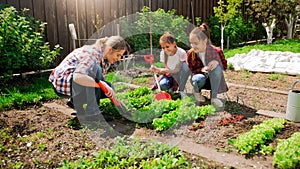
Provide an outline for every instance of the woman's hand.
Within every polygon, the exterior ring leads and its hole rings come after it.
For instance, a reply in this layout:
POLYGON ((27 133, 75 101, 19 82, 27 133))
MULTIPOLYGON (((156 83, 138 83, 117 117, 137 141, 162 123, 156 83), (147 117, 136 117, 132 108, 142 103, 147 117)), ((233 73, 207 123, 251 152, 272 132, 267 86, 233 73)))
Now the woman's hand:
POLYGON ((214 60, 210 61, 206 67, 208 68, 206 69, 211 71, 215 69, 218 65, 219 64, 218 61, 214 60))
POLYGON ((115 92, 110 86, 105 83, 101 83, 104 84, 107 90, 107 93, 105 93, 106 96, 110 98, 111 97, 115 98, 113 97, 115 97, 115 92))

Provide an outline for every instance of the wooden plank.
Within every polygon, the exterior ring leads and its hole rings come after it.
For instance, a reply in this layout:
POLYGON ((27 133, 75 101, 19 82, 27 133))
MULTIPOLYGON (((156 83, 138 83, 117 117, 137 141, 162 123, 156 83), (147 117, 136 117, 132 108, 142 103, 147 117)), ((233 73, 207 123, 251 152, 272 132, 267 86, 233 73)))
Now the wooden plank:
POLYGON ((120 0, 111 0, 111 17, 112 15, 111 21, 112 29, 111 27, 112 33, 112 35, 118 35, 118 33, 120 33, 117 27, 118 22, 119 23, 117 19, 119 14, 118 13, 118 1, 120 0))
MULTIPOLYGON (((87 31, 86 26, 87 28, 86 24, 87 26, 86 10, 85 5, 86 7, 86 0, 77 0, 78 9, 77 7, 78 12, 77 17, 78 15, 78 24, 76 28, 77 33, 78 33, 77 35, 78 39, 85 39, 89 38, 87 36, 87 31)), ((79 41, 79 47, 83 46, 86 43, 83 41, 79 41)))
MULTIPOLYGON (((67 0, 66 3, 66 7, 67 21, 67 25, 72 24, 74 24, 75 28, 77 27, 76 14, 76 2, 75 4, 74 0, 67 0)), ((71 37, 71 34, 69 30, 68 31, 67 35, 69 40, 68 44, 65 45, 68 45, 69 51, 70 53, 74 48, 73 43, 70 37, 71 37)), ((74 46, 77 47, 77 46, 78 45, 74 46)))
POLYGON ((170 10, 174 9, 174 1, 178 1, 176 0, 168 0, 168 10, 170 10))
POLYGON ((95 0, 86 0, 86 17, 87 21, 86 22, 87 38, 91 38, 96 31, 95 26, 96 22, 95 5, 95 0))
POLYGON ((126 14, 126 5, 125 0, 119 0, 118 5, 119 5, 118 10, 119 17, 125 16, 126 14))
POLYGON ((200 0, 195 0, 193 6, 194 4, 194 9, 195 15, 194 13, 196 19, 197 16, 198 17, 200 17, 200 9, 199 11, 200 5, 200 0))
POLYGON ((70 37, 68 33, 67 15, 67 0, 56 0, 57 21, 58 30, 58 44, 62 47, 61 52, 60 60, 63 60, 65 55, 66 56, 69 52, 69 45, 70 37))
POLYGON ((176 11, 176 13, 174 14, 179 15, 178 11, 179 5, 179 4, 178 0, 173 0, 173 7, 176 11))
POLYGON ((60 105, 56 103, 43 103, 43 106, 51 109, 62 113, 66 115, 71 118, 72 118, 76 116, 71 115, 75 113, 75 110, 72 109, 62 105, 60 105))
POLYGON ((279 94, 288 95, 288 91, 284 91, 280 90, 270 89, 262 87, 251 86, 236 84, 231 83, 227 83, 228 86, 230 87, 230 86, 243 88, 247 89, 258 90, 267 92, 271 92, 279 94))
MULTIPOLYGON (((20 1, 18 0, 7 0, 7 4, 9 4, 16 8, 17 11, 21 10, 20 9, 20 1)), ((1 2, 0 1, 0 3, 1 3, 1 2)))
POLYGON ((255 113, 261 115, 263 115, 268 117, 279 118, 285 118, 285 114, 283 113, 278 113, 273 111, 265 110, 259 110, 255 113))
POLYGON ((186 1, 187 0, 183 1, 182 8, 182 15, 184 16, 188 16, 187 13, 187 9, 188 1, 190 0, 186 1))
POLYGON ((169 5, 168 7, 169 2, 168 1, 170 0, 163 0, 162 3, 163 1, 162 8, 163 9, 166 11, 170 10, 169 9, 169 5))
POLYGON ((206 0, 200 0, 199 8, 200 12, 199 10, 201 19, 202 23, 204 20, 204 7, 205 9, 204 5, 204 1, 206 0))
MULTIPOLYGON (((152 10, 152 11, 156 11, 158 8, 158 1, 154 0, 150 1, 153 2, 151 4, 152 8, 151 6, 152 10)), ((159 0, 159 1, 160 1, 161 0, 159 0)))
POLYGON ((104 35, 107 36, 111 36, 112 32, 110 27, 109 29, 107 26, 111 26, 107 24, 111 21, 112 16, 111 18, 111 0, 107 1, 109 0, 105 0, 103 6, 104 4, 104 24, 106 27, 104 31, 104 35))
POLYGON ((5 0, 0 0, 0 4, 7 4, 7 1, 5 0))
POLYGON ((193 0, 187 0, 187 4, 186 11, 187 9, 185 17, 189 17, 187 18, 192 19, 191 10, 191 1, 193 0))
POLYGON ((183 13, 183 8, 182 10, 183 6, 183 1, 186 1, 184 0, 177 0, 179 1, 178 6, 178 15, 182 15, 183 13))
POLYGON ((29 9, 28 14, 32 16, 33 16, 33 9, 32 0, 21 0, 20 3, 20 9, 24 9, 25 8, 29 9))
POLYGON ((44 4, 44 0, 41 0, 37 1, 33 1, 33 12, 34 18, 45 22, 45 15, 44 4))
POLYGON ((95 7, 96 23, 97 21, 96 25, 97 35, 96 35, 98 38, 103 37, 101 31, 104 25, 104 1, 106 0, 96 0, 95 3, 95 7))
POLYGON ((164 9, 164 5, 163 7, 164 3, 163 5, 163 0, 158 0, 157 3, 157 8, 156 9, 160 8, 164 9))
POLYGON ((55 7, 56 9, 55 2, 56 1, 50 0, 45 0, 45 13, 46 17, 45 18, 47 23, 46 27, 47 37, 46 41, 48 41, 52 49, 54 46, 54 45, 58 43, 58 36, 57 27, 56 12, 55 7))
POLYGON ((204 0, 203 1, 203 9, 202 7, 203 11, 203 20, 202 18, 203 22, 206 22, 207 18, 207 12, 208 8, 207 10, 208 6, 207 7, 208 2, 204 0))

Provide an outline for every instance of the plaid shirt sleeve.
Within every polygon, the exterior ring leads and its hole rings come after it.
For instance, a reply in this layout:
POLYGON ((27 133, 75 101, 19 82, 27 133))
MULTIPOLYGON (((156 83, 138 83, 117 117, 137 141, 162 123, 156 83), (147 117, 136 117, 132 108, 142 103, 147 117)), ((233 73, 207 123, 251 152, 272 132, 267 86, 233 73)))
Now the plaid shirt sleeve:
POLYGON ((211 46, 217 51, 219 57, 221 61, 221 66, 222 64, 221 68, 222 66, 223 70, 226 70, 227 68, 227 61, 224 54, 223 50, 220 48, 215 46, 211 46))
POLYGON ((94 64, 96 64, 99 53, 95 49, 91 48, 84 46, 84 47, 76 49, 67 56, 51 73, 49 77, 49 80, 53 85, 57 92, 58 92, 65 95, 71 96, 71 82, 73 77, 73 73, 76 72, 87 74, 94 64))

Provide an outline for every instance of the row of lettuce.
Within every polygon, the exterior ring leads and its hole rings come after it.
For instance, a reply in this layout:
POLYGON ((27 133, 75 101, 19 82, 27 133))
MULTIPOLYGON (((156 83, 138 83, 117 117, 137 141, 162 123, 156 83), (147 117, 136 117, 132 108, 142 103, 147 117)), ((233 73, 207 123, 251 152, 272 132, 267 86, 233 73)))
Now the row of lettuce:
POLYGON ((276 134, 281 132, 285 128, 285 124, 287 123, 286 119, 280 118, 272 118, 261 123, 253 126, 251 130, 239 136, 235 139, 229 139, 228 142, 236 148, 240 154, 247 155, 252 154, 256 154, 259 152, 265 155, 274 153, 273 159, 273 163, 274 167, 284 169, 292 169, 296 168, 300 166, 300 132, 296 132, 286 139, 278 139, 278 143, 276 147, 271 144, 267 145, 275 138, 276 134))
MULTIPOLYGON (((204 119, 209 115, 214 114, 216 110, 213 106, 209 105, 200 107, 194 105, 195 101, 193 97, 185 97, 184 99, 170 100, 162 100, 158 101, 154 99, 154 93, 147 87, 141 87, 134 90, 130 90, 121 94, 118 94, 118 98, 126 105, 126 108, 129 113, 122 115, 127 118, 138 123, 150 123, 156 131, 161 132, 188 122, 204 119)), ((273 118, 268 120, 267 120, 258 125, 254 125, 250 131, 243 134, 234 139, 229 139, 228 142, 236 148, 240 154, 247 155, 260 153, 264 155, 269 155, 274 153, 273 164, 276 168, 298 168, 300 161, 300 132, 294 133, 290 138, 284 139, 278 139, 278 143, 275 148, 272 144, 268 145, 275 138, 276 134, 282 132, 287 122, 286 119, 280 118, 273 118)), ((104 113, 114 113, 120 115, 117 109, 107 100, 99 105, 106 109, 104 113)))
POLYGON ((170 100, 158 100, 160 101, 154 99, 154 94, 150 88, 146 87, 141 87, 134 90, 128 90, 128 92, 124 92, 116 95, 123 103, 126 107, 126 112, 119 112, 117 108, 111 103, 109 99, 100 102, 100 109, 103 110, 103 113, 107 113, 114 116, 121 116, 125 117, 130 120, 141 124, 146 123, 148 124, 151 123, 156 131, 165 131, 173 127, 177 127, 181 124, 193 121, 197 119, 206 119, 204 118, 211 114, 215 114, 216 108, 210 105, 202 106, 195 106, 195 99, 192 97, 186 97, 182 99, 170 100))

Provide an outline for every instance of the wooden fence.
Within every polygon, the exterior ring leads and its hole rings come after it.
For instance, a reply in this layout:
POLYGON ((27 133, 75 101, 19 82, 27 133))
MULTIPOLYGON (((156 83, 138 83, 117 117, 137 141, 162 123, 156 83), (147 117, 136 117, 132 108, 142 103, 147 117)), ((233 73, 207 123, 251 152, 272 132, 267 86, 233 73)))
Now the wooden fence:
MULTIPOLYGON (((73 48, 73 46, 68 27, 69 23, 74 23, 77 33, 78 39, 84 39, 88 38, 97 30, 96 27, 100 27, 120 17, 140 12, 144 6, 149 6, 149 0, 0 0, 0 4, 9 4, 13 6, 18 10, 25 8, 29 8, 29 14, 38 19, 47 23, 45 34, 46 35, 45 40, 50 43, 51 47, 58 44, 63 47, 60 58, 57 60, 62 60, 73 48)), ((213 7, 217 5, 218 0, 152 0, 151 7, 153 12, 159 8, 161 8, 166 11, 172 9, 176 9, 176 15, 182 15, 190 18, 201 17, 202 21, 206 21, 209 15, 213 15, 213 7)), ((192 19, 190 23, 194 23, 192 19)))

